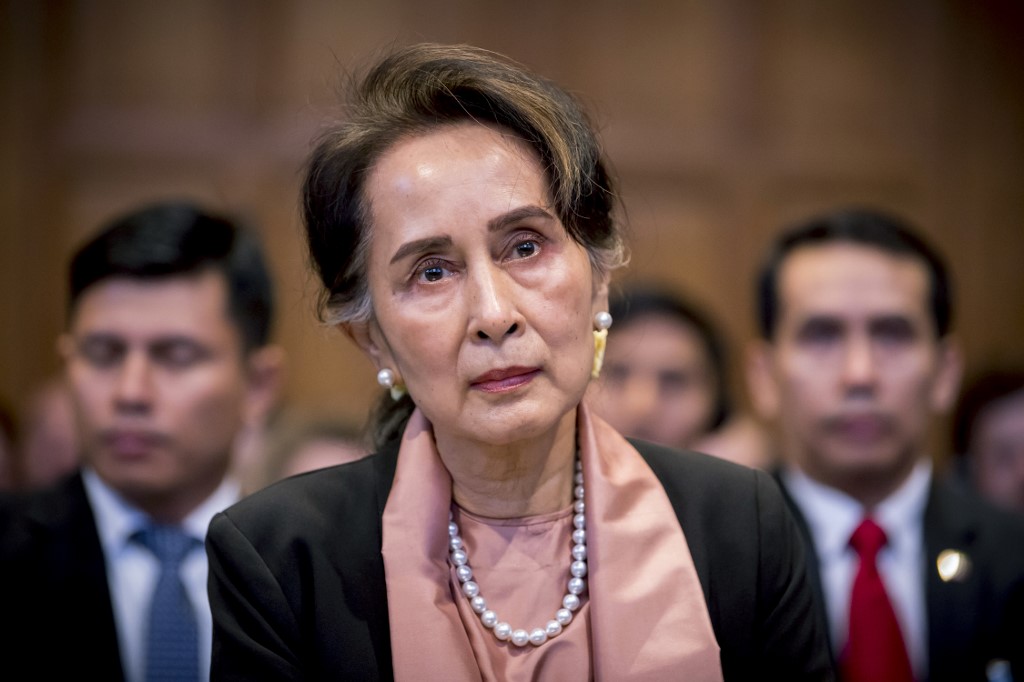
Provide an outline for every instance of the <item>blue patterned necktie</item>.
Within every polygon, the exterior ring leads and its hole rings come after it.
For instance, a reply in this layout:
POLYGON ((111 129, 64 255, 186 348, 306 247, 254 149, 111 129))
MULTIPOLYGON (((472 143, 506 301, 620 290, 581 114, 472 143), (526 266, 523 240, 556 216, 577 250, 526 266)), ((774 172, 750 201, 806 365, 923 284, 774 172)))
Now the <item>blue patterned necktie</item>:
POLYGON ((197 623, 195 613, 180 576, 180 567, 186 556, 200 545, 199 540, 188 535, 180 527, 164 525, 151 525, 133 535, 132 539, 151 551, 160 563, 159 575, 150 604, 146 642, 146 681, 197 681, 199 676, 197 623))

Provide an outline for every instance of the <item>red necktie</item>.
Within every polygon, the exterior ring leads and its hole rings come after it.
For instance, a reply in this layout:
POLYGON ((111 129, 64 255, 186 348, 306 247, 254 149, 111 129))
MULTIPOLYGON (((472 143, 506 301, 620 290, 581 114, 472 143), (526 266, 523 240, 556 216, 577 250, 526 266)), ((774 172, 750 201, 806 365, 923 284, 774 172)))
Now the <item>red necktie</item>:
POLYGON ((914 679, 906 649, 896 616, 878 571, 876 560, 878 552, 887 542, 885 531, 869 518, 865 518, 851 536, 850 544, 860 556, 860 564, 852 587, 848 641, 840 659, 840 666, 844 682, 910 682, 914 679))

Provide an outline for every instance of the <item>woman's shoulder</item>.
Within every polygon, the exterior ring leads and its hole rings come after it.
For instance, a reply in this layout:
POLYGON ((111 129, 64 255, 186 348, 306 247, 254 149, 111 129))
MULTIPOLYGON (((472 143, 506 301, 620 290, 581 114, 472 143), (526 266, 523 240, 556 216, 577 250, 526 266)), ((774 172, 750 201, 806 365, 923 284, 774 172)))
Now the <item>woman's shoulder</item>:
POLYGON ((633 442, 662 484, 679 519, 704 592, 715 633, 722 650, 723 669, 727 677, 742 679, 831 679, 823 619, 813 601, 801 539, 775 480, 765 472, 699 453, 678 451, 641 442, 633 442))
POLYGON ((731 547, 751 541, 750 548, 755 546, 758 535, 766 531, 788 533, 790 522, 783 497, 774 479, 765 472, 709 455, 691 451, 683 451, 640 441, 631 441, 662 484, 688 539, 692 538, 714 551, 714 547, 731 547))
POLYGON ((256 543, 274 536, 285 538, 292 536, 316 537, 328 534, 337 537, 346 527, 375 524, 383 508, 394 472, 394 453, 384 451, 356 461, 303 473, 282 480, 249 495, 227 509, 222 514, 240 531, 256 543))
POLYGON ((770 477, 760 470, 700 452, 676 449, 647 442, 630 439, 631 444, 635 447, 665 487, 670 496, 674 493, 684 494, 688 497, 707 498, 713 500, 736 495, 748 495, 765 482, 770 482, 770 477))

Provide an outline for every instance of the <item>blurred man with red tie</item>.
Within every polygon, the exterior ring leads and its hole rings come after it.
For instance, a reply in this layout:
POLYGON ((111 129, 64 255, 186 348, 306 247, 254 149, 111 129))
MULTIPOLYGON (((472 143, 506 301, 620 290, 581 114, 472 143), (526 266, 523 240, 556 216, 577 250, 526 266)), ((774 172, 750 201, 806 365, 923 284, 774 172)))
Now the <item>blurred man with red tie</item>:
POLYGON ((776 421, 786 464, 778 475, 813 548, 815 581, 821 590, 840 676, 846 682, 1004 680, 1011 667, 1016 680, 1024 678, 1024 525, 943 481, 935 471, 927 449, 932 417, 947 410, 956 396, 961 373, 961 356, 949 333, 951 311, 948 275, 939 255, 897 219, 876 212, 853 210, 821 216, 780 236, 760 273, 758 301, 762 340, 751 352, 748 377, 754 402, 763 415, 776 421))

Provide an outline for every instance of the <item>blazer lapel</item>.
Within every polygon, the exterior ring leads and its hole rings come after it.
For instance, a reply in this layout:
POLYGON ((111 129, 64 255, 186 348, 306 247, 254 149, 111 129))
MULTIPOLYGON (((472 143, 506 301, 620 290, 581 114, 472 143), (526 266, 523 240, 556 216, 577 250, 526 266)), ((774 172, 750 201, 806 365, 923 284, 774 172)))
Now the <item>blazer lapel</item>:
POLYGON ((924 540, 926 555, 926 595, 928 614, 930 672, 933 676, 961 665, 968 656, 970 644, 981 629, 979 607, 982 591, 981 572, 969 568, 974 556, 977 520, 957 501, 955 492, 944 482, 933 479, 924 519, 924 540), (941 573, 939 566, 940 556, 946 560, 941 573))
POLYGON ((80 474, 75 474, 51 493, 38 497, 28 512, 30 526, 40 549, 40 559, 36 576, 25 576, 34 585, 26 586, 55 607, 56 611, 50 614, 50 627, 62 634, 61 640, 69 649, 59 654, 65 662, 54 661, 55 665, 80 670, 89 670, 102 679, 123 679, 119 649, 103 554, 93 516, 80 474))
POLYGON ((824 599, 818 557, 814 541, 808 524, 800 509, 786 487, 781 476, 781 469, 776 468, 771 473, 780 489, 799 530, 801 537, 805 544, 808 572, 809 577, 816 594, 820 612, 824 623, 829 623, 824 605, 824 599))

